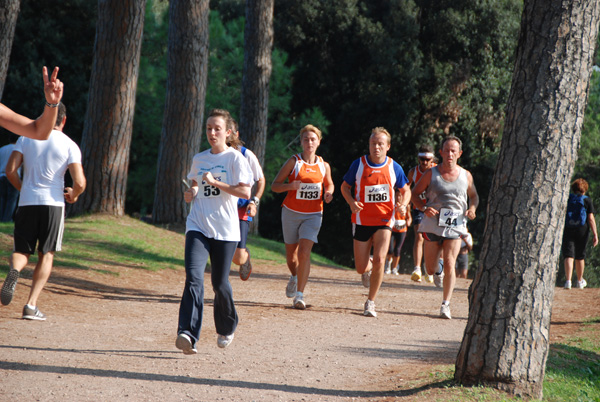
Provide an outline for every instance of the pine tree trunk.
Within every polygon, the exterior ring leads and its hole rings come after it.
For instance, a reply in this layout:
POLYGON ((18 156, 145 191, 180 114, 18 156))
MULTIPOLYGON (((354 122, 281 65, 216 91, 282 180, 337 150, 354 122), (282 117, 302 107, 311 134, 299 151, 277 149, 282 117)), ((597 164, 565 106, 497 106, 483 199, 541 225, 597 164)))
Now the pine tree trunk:
POLYGON ((88 212, 102 212, 120 216, 124 215, 129 157, 135 106, 135 97, 139 68, 146 0, 99 0, 97 28, 89 96, 81 147, 84 169, 87 179, 87 188, 73 208, 75 213, 88 212))
MULTIPOLYGON (((246 0, 246 20, 244 36, 244 57, 241 102, 239 125, 240 136, 245 142, 247 147, 253 151, 262 166, 265 159, 268 118, 269 84, 272 68, 271 56, 273 44, 273 18, 274 0, 246 0)), ((258 213, 254 218, 250 229, 251 233, 257 233, 259 218, 258 213)))
POLYGON ((557 0, 541 1, 525 0, 514 75, 507 110, 503 140, 489 198, 487 219, 479 268, 469 292, 470 312, 463 340, 457 357, 455 379, 464 384, 487 384, 521 396, 540 398, 549 346, 549 330, 557 269, 570 181, 578 151, 598 26, 600 2, 557 0))
POLYGON ((162 223, 173 222, 183 222, 187 215, 187 206, 182 195, 186 189, 182 181, 187 177, 193 157, 199 150, 204 131, 203 124, 208 66, 209 26, 209 0, 171 0, 169 6, 169 29, 167 94, 158 160, 153 213, 153 221, 162 223))
POLYGON ((16 25, 20 7, 20 0, 0 0, 0 100, 1 100, 5 84, 10 58, 13 40, 14 38, 16 25))

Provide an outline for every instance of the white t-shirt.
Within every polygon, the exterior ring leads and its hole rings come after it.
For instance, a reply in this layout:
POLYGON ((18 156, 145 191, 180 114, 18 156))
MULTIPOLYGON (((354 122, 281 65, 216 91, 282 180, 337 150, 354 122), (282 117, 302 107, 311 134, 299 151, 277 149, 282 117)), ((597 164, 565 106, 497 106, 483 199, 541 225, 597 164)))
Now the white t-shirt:
POLYGON ((14 151, 19 152, 23 155, 23 180, 19 202, 19 206, 37 205, 58 206, 64 206, 64 176, 70 164, 77 163, 81 164, 81 152, 77 144, 61 131, 53 130, 47 140, 43 141, 20 137, 15 146, 14 151))
POLYGON ((251 170, 253 174, 253 178, 254 182, 256 182, 262 178, 264 176, 263 171, 257 158, 255 154, 250 150, 246 148, 244 157, 245 156, 249 164, 251 170))
POLYGON ((204 173, 209 172, 214 176, 216 180, 222 181, 230 185, 246 184, 250 186, 253 182, 253 174, 245 157, 239 152, 232 148, 228 148, 219 154, 213 154, 208 149, 194 156, 191 169, 187 176, 188 180, 195 180, 199 187, 198 193, 192 202, 192 206, 186 222, 186 231, 199 231, 206 237, 224 241, 240 241, 240 236, 237 203, 238 198, 207 184, 203 182, 202 177, 204 173))

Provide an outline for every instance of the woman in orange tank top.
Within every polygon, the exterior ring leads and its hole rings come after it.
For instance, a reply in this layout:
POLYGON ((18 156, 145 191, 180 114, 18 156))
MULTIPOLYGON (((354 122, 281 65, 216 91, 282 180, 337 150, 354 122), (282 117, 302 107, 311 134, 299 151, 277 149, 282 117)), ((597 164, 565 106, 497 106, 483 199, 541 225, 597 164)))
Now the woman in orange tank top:
POLYGON ((305 309, 304 291, 310 272, 310 254, 321 226, 323 206, 323 200, 327 203, 331 202, 334 189, 330 167, 316 152, 322 137, 321 132, 316 126, 308 125, 300 129, 300 138, 303 151, 289 158, 279 171, 271 186, 271 190, 277 193, 288 192, 282 204, 282 224, 286 253, 287 264, 291 274, 290 278, 286 287, 286 296, 293 299, 293 307, 299 309, 305 309))

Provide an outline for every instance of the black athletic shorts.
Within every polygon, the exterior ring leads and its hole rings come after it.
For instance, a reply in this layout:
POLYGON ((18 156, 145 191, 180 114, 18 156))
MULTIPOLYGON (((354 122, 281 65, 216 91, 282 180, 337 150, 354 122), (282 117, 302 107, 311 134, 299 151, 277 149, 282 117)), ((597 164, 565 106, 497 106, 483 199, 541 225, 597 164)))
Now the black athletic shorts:
POLYGON ((391 227, 385 226, 369 226, 353 224, 353 237, 355 240, 365 242, 371 239, 371 238, 378 230, 383 229, 392 231, 391 227))
POLYGON ((564 230, 563 237, 562 248, 563 258, 573 258, 577 260, 584 260, 586 255, 586 247, 589 237, 590 231, 587 225, 580 228, 567 228, 564 230))
POLYGON ((19 206, 15 214, 14 237, 14 251, 23 254, 34 254, 37 243, 39 252, 43 254, 61 250, 62 240, 64 228, 64 206, 57 206, 34 205, 30 206, 19 206))

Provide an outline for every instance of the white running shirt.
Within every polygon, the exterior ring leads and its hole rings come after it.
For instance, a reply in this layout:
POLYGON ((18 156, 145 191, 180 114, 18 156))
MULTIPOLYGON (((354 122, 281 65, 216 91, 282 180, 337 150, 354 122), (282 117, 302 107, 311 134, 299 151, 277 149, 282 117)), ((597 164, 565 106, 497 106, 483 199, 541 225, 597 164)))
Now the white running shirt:
POLYGON ((77 144, 61 131, 53 130, 48 139, 44 141, 21 137, 17 141, 13 152, 20 152, 23 156, 22 172, 23 179, 19 202, 19 206, 37 205, 56 206, 64 206, 64 176, 70 164, 76 163, 81 164, 81 152, 77 144))
POLYGON ((186 231, 199 231, 206 237, 224 241, 240 241, 239 219, 237 207, 238 198, 215 187, 203 183, 202 177, 204 173, 209 172, 214 176, 216 180, 222 181, 230 185, 237 185, 241 183, 249 185, 253 185, 253 174, 245 157, 238 151, 232 148, 228 148, 219 154, 213 154, 208 149, 194 156, 191 169, 187 177, 190 180, 196 180, 199 188, 198 193, 192 202, 191 210, 187 218, 186 231))

